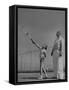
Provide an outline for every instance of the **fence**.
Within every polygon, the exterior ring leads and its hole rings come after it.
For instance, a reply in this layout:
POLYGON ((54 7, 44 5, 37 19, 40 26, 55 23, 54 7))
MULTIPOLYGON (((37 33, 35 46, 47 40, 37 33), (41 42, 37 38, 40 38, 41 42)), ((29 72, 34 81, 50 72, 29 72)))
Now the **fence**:
POLYGON ((22 54, 18 54, 18 72, 22 72, 20 73, 25 72, 36 72, 40 71, 40 62, 39 51, 37 50, 32 51, 26 52, 22 54))

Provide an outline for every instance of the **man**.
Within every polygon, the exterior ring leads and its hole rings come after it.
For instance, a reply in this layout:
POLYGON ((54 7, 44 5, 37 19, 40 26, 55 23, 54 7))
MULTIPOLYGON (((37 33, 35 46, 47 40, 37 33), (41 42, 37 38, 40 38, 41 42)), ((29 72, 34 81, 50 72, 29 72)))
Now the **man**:
POLYGON ((59 60, 57 62, 56 68, 57 66, 57 79, 64 79, 64 40, 62 36, 61 37, 61 32, 59 30, 56 34, 57 37, 54 43, 54 44, 51 55, 53 55, 53 54, 56 50, 58 57, 59 58, 55 60, 59 60))
POLYGON ((25 33, 29 38, 34 45, 40 50, 40 79, 43 79, 43 73, 44 71, 46 78, 47 76, 47 72, 46 71, 44 62, 46 58, 46 55, 47 45, 43 45, 42 47, 34 41, 31 37, 28 32, 26 33, 25 33))

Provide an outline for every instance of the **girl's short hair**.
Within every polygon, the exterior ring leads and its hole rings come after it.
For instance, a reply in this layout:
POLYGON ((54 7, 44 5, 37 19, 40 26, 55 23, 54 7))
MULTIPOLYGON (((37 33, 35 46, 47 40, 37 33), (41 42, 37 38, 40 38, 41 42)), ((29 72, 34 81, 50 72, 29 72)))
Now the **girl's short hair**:
POLYGON ((47 47, 48 47, 45 43, 42 47, 42 49, 46 49, 47 51, 47 47))

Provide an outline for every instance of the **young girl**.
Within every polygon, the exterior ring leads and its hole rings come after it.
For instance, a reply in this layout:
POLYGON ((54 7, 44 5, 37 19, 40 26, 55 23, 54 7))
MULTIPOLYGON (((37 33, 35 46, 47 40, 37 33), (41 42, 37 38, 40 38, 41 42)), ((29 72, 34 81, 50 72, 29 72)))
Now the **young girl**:
POLYGON ((42 47, 33 40, 28 32, 24 34, 26 34, 26 36, 28 36, 32 43, 39 49, 40 53, 40 79, 43 79, 43 72, 44 72, 46 77, 47 77, 47 73, 45 67, 45 63, 44 62, 46 58, 47 45, 43 45, 42 47))

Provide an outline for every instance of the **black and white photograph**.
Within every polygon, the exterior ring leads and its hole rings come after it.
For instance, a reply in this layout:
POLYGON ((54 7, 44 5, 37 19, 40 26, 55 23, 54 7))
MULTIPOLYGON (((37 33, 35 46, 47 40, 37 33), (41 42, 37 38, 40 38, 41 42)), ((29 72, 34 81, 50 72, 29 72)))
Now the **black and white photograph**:
POLYGON ((1 0, 0 5, 1 12, 0 15, 0 90, 13 90, 38 90, 69 90, 69 68, 69 59, 68 61, 69 53, 69 47, 68 49, 69 43, 69 29, 68 31, 69 25, 69 17, 68 19, 69 13, 69 0, 1 0))
POLYGON ((10 60, 9 67, 10 65, 9 74, 9 78, 10 82, 15 84, 32 83, 49 82, 62 82, 67 81, 67 8, 63 8, 49 7, 29 6, 21 6, 15 5, 11 7, 10 8, 10 44, 10 60))
POLYGON ((20 82, 35 81, 58 80, 64 80, 65 78, 65 11, 56 10, 52 10, 34 9, 22 8, 18 8, 18 67, 18 74, 17 72, 18 77, 17 81, 20 82))

